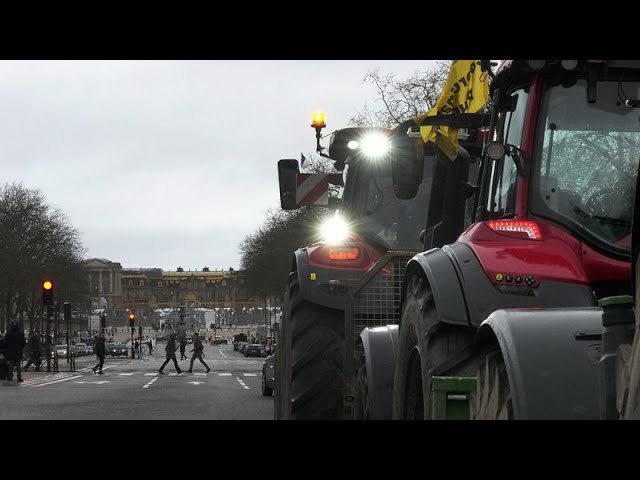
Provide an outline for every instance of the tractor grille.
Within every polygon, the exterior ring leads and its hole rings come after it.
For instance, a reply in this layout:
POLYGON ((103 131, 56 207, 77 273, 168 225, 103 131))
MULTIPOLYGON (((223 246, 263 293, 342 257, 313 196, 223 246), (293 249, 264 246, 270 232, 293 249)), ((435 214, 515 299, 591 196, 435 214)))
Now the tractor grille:
POLYGON ((379 270, 371 280, 359 290, 353 293, 352 311, 353 319, 353 341, 355 342, 363 328, 399 323, 400 317, 400 301, 402 281, 407 262, 412 258, 408 256, 395 256, 390 259, 383 268, 379 270))

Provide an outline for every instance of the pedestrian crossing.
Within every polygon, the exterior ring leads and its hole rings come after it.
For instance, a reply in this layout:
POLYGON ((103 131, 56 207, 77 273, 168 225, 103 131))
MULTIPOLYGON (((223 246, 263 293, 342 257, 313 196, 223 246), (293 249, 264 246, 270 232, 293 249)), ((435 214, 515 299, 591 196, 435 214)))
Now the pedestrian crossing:
POLYGON ((260 374, 252 373, 210 372, 211 373, 199 372, 189 373, 165 372, 163 375, 158 372, 141 371, 121 372, 111 370, 108 367, 104 369, 105 375, 98 375, 93 373, 89 367, 75 372, 62 372, 42 375, 35 377, 25 378, 24 382, 20 384, 15 385, 19 387, 38 387, 76 380, 82 380, 75 383, 107 383, 117 378, 126 378, 137 377, 146 378, 154 381, 160 378, 169 377, 178 377, 190 379, 206 379, 211 380, 219 377, 224 378, 235 378, 244 389, 250 389, 243 380, 262 376, 260 374), (96 381, 87 382, 88 378, 96 381))

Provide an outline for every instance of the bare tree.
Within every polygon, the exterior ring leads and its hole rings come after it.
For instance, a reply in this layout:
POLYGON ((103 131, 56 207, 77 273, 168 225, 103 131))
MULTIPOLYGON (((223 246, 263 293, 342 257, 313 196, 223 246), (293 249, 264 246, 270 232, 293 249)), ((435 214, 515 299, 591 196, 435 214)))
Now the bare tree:
POLYGON ((64 301, 77 298, 84 286, 84 278, 80 264, 84 250, 79 239, 79 234, 63 212, 46 204, 44 196, 39 190, 27 188, 19 184, 5 184, 0 189, 0 269, 0 306, 0 331, 5 330, 8 319, 17 318, 26 326, 37 325, 42 316, 43 310, 41 292, 41 281, 48 277, 55 281, 55 291, 56 299, 64 301))
POLYGON ((377 97, 373 104, 365 104, 363 108, 350 118, 349 125, 358 126, 370 126, 391 128, 405 121, 428 111, 435 105, 446 80, 451 65, 451 61, 437 61, 435 68, 415 71, 409 78, 398 80, 394 74, 383 74, 377 69, 369 71, 365 76, 363 82, 373 84, 377 92, 377 97))
POLYGON ((244 275, 247 289, 251 295, 265 296, 274 295, 279 296, 283 293, 292 264, 293 252, 303 246, 308 245, 318 240, 315 229, 328 209, 309 207, 304 207, 298 210, 284 211, 279 209, 268 211, 263 225, 254 233, 249 235, 240 243, 241 265, 244 275))

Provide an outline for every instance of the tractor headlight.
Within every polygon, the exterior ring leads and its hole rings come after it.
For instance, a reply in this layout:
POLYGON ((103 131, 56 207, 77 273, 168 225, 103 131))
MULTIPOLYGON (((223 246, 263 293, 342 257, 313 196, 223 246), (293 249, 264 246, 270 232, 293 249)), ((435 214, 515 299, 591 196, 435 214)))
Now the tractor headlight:
POLYGON ((388 153, 390 146, 389 138, 387 136, 377 133, 371 133, 363 137, 360 143, 360 148, 364 156, 374 159, 382 157, 388 153))
POLYGON ((329 217, 319 226, 320 234, 323 240, 329 243, 337 244, 346 240, 350 234, 350 227, 344 218, 336 211, 336 214, 329 217))

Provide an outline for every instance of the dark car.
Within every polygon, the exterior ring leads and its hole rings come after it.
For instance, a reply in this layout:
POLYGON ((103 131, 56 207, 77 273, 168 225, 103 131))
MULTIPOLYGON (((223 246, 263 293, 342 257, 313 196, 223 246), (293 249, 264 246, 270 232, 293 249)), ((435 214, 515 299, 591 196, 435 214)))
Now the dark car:
POLYGON ((265 396, 272 396, 275 385, 275 355, 276 354, 272 353, 265 359, 262 370, 262 394, 265 396))
POLYGON ((129 354, 129 348, 125 345, 121 343, 110 343, 106 345, 106 356, 123 356, 127 357, 129 354))
POLYGON ((263 345, 259 344, 252 344, 245 347, 244 352, 244 357, 265 357, 268 355, 266 349, 263 345))

